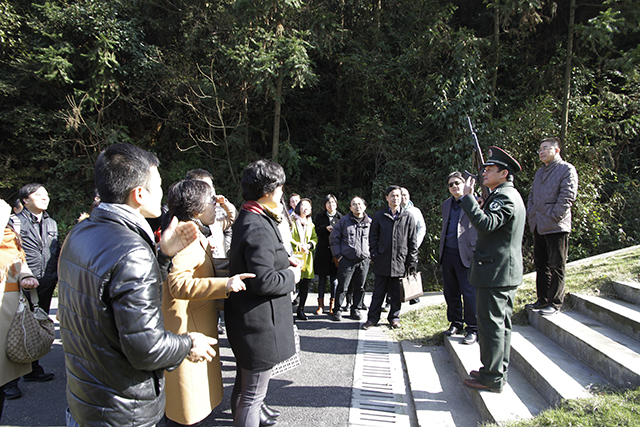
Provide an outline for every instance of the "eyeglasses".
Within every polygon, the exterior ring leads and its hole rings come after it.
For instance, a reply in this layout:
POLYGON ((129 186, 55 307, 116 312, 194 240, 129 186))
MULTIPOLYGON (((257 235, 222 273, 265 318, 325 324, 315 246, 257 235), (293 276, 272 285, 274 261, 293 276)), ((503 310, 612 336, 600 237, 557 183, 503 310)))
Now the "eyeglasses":
POLYGON ((452 182, 448 183, 448 185, 450 188, 456 186, 458 186, 462 184, 462 181, 454 181, 456 182, 452 182))
POLYGON ((553 147, 547 146, 542 146, 544 147, 539 147, 541 148, 537 151, 540 152, 538 153, 546 151, 550 151, 553 147))

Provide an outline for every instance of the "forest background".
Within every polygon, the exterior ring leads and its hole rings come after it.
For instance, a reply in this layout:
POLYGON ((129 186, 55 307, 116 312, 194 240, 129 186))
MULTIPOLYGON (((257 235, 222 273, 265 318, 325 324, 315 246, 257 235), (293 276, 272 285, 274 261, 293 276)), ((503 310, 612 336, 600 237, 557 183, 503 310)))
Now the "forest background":
MULTIPOLYGON (((273 158, 284 166, 287 176, 286 192, 311 198, 317 214, 325 193, 334 193, 344 214, 353 195, 365 197, 370 215, 385 204, 382 190, 392 183, 407 187, 425 217, 428 232, 419 254, 427 288, 437 288, 441 203, 448 195, 444 178, 453 170, 472 170, 472 144, 466 116, 471 117, 483 150, 494 144, 509 150, 525 169, 515 180, 525 202, 539 162, 537 152, 542 137, 561 136, 564 159, 576 166, 580 180, 579 196, 573 208, 570 260, 634 244, 640 239, 640 198, 638 173, 640 150, 640 3, 636 0, 454 0, 183 0, 0 1, 0 197, 13 202, 22 184, 42 182, 52 197, 49 212, 58 221, 62 237, 92 202, 94 161, 101 150, 115 142, 129 142, 152 151, 160 158, 164 189, 191 168, 204 168, 214 172, 216 189, 239 206, 242 202, 239 179, 244 166, 259 158, 273 158)), ((532 269, 532 238, 528 229, 523 247, 527 272, 532 269)))

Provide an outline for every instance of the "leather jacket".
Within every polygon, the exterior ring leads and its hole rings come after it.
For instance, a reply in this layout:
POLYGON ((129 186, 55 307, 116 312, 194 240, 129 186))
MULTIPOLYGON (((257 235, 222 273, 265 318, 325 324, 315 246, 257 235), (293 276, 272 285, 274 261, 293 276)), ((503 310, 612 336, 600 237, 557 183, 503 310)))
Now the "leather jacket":
POLYGON ((25 208, 19 214, 11 216, 11 223, 15 231, 19 230, 23 248, 26 256, 27 263, 34 276, 38 279, 40 292, 56 285, 58 279, 57 270, 57 265, 59 253, 58 230, 56 221, 47 214, 46 210, 42 215, 42 235, 40 232, 40 224, 35 216, 29 210, 25 208))
POLYGON ((165 413, 164 370, 176 369, 191 350, 191 339, 185 335, 176 335, 165 330, 161 309, 162 289, 161 273, 156 258, 154 241, 151 229, 141 216, 125 205, 113 204, 102 204, 93 210, 91 216, 74 227, 64 242, 59 261, 59 319, 67 373, 67 401, 72 415, 80 425, 103 426, 155 426, 165 413))

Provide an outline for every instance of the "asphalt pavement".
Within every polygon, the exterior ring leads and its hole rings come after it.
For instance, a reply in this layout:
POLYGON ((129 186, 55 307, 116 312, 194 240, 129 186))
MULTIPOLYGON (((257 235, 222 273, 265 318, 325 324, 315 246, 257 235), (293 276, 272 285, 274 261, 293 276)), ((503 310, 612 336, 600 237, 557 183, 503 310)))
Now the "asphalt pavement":
MULTIPOLYGON (((361 417, 373 411, 353 409, 362 406, 362 379, 367 380, 366 363, 364 372, 356 364, 357 355, 367 354, 365 343, 388 341, 383 313, 381 324, 373 333, 374 342, 359 327, 366 319, 366 310, 360 322, 344 317, 342 322, 332 321, 328 315, 310 315, 316 309, 317 295, 309 294, 306 310, 310 320, 296 323, 301 337, 301 366, 271 379, 266 403, 282 412, 276 426, 288 427, 311 426, 342 427, 350 425, 377 425, 377 421, 368 421, 361 417), (354 389, 354 378, 358 385, 354 389)), ((393 409, 398 417, 393 424, 415 427, 419 425, 464 426, 476 426, 478 420, 475 414, 462 416, 457 408, 464 408, 465 414, 471 405, 443 347, 423 347, 413 344, 392 342, 384 353, 397 353, 398 357, 392 357, 390 363, 399 363, 396 375, 402 383, 399 400, 405 403, 393 409)), ((56 375, 52 381, 41 383, 26 383, 21 380, 19 384, 23 394, 18 400, 6 400, 0 426, 64 426, 66 403, 65 387, 66 383, 62 345, 57 330, 57 337, 50 353, 40 361, 46 372, 52 372, 56 375)), ((222 402, 203 423, 203 427, 233 425, 229 403, 229 399, 235 376, 235 361, 224 334, 219 337, 224 387, 224 397, 222 402)), ((403 304, 403 312, 409 310, 444 301, 441 293, 426 294, 417 305, 403 304)), ((57 299, 52 304, 51 316, 55 318, 57 299)), ((373 413, 378 405, 383 409, 385 405, 379 405, 374 401, 373 413)), ((365 302, 370 301, 370 294, 366 294, 365 302)))

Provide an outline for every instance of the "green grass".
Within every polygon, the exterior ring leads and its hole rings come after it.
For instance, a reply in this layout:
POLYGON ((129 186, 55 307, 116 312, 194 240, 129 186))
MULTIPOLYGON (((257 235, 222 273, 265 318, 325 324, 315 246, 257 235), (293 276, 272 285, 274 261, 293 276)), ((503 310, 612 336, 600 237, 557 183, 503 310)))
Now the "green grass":
MULTIPOLYGON (((590 427, 613 426, 640 426, 640 388, 633 390, 619 391, 609 388, 603 387, 590 390, 593 396, 589 398, 564 401, 559 407, 542 412, 533 419, 511 422, 501 425, 512 427, 548 427, 571 426, 590 427)), ((629 281, 640 281, 640 247, 635 249, 613 256, 605 257, 569 266, 566 273, 566 293, 576 293, 605 296, 616 298, 612 283, 616 280, 629 281)), ((432 346, 443 344, 443 331, 448 328, 449 324, 446 318, 446 305, 442 304, 423 308, 403 315, 401 328, 392 332, 396 340, 407 340, 432 346)), ((513 320, 515 324, 527 325, 528 321, 524 307, 526 303, 534 302, 536 298, 535 285, 535 274, 526 275, 524 282, 518 289, 514 306, 513 320)), ((562 310, 571 310, 566 303, 562 310)), ((487 427, 498 424, 482 424, 487 427)))
MULTIPOLYGON (((587 262, 569 266, 566 272, 566 280, 565 289, 566 293, 577 293, 615 297, 612 283, 616 280, 633 280, 640 281, 640 247, 614 256, 604 257, 587 262)), ((394 338, 400 341, 407 340, 428 345, 443 344, 443 331, 447 329, 449 325, 446 316, 446 305, 441 304, 427 307, 407 313, 402 318, 402 328, 393 331, 394 338)), ((535 278, 535 273, 525 276, 523 283, 517 290, 512 319, 515 325, 529 325, 524 305, 536 301, 535 278)), ((572 309, 566 304, 564 309, 572 309)))
MULTIPOLYGON (((609 391, 600 393, 589 398, 564 401, 558 408, 543 411, 533 419, 503 423, 501 426, 516 427, 549 427, 570 426, 591 427, 614 426, 640 426, 640 389, 621 392, 609 391)), ((482 424, 486 427, 499 425, 497 424, 482 424)))

